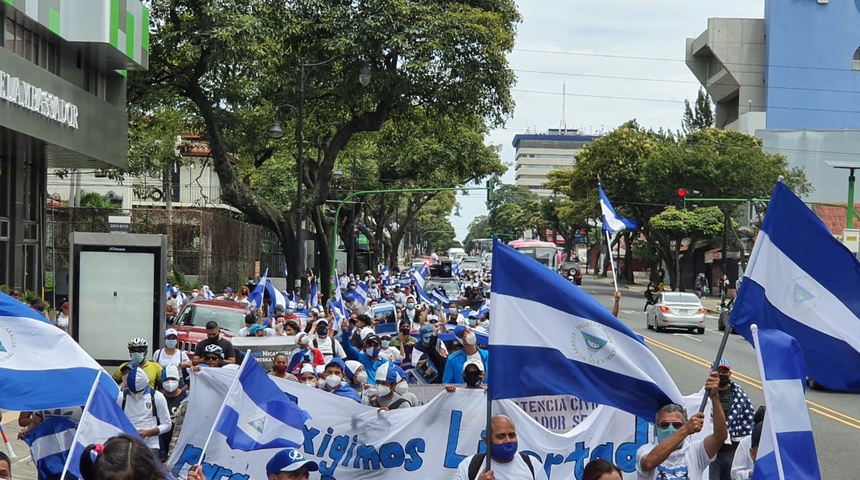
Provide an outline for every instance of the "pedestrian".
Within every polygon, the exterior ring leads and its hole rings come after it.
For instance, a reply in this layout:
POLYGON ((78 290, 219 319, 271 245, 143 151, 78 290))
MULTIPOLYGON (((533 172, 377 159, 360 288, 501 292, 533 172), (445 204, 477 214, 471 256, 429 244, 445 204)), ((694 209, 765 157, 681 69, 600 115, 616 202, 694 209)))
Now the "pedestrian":
POLYGON ((275 355, 273 359, 273 363, 271 375, 280 378, 296 382, 298 382, 298 378, 288 371, 289 359, 285 353, 282 352, 275 355))
POLYGON ((657 294, 656 286, 653 282, 649 282, 644 294, 646 301, 643 311, 647 311, 647 307, 654 304, 657 294))
POLYGON ((178 431, 176 425, 177 413, 183 406, 187 397, 187 392, 184 388, 184 382, 177 366, 173 365, 168 365, 164 369, 160 390, 166 401, 171 422, 171 426, 168 432, 159 436, 160 451, 161 455, 160 459, 165 462, 169 455, 169 448, 175 432, 178 431))
POLYGON ((669 404, 663 407, 657 412, 655 420, 655 440, 640 447, 636 453, 636 462, 637 478, 641 480, 652 480, 668 478, 685 478, 689 480, 702 480, 704 471, 715 457, 728 436, 726 421, 718 395, 719 375, 716 370, 711 372, 705 384, 706 394, 710 397, 712 408, 713 433, 701 440, 691 441, 688 437, 703 430, 704 414, 699 412, 688 419, 685 408, 676 404, 669 404))
POLYGON ((207 338, 201 341, 196 345, 193 359, 192 360, 193 365, 197 365, 203 362, 206 347, 210 345, 217 345, 221 348, 225 364, 236 364, 236 355, 235 350, 231 342, 221 336, 221 331, 217 322, 211 320, 205 324, 206 334, 207 338))
POLYGON ((266 474, 269 480, 306 480, 310 478, 310 473, 319 471, 319 466, 316 462, 306 459, 299 449, 291 448, 287 448, 276 453, 269 461, 266 465, 266 474))
POLYGON ((376 396, 371 399, 371 405, 378 407, 382 410, 391 410, 418 406, 419 401, 416 395, 408 391, 408 386, 405 374, 399 367, 389 361, 380 366, 376 373, 376 396))
POLYGON ((477 347, 477 336, 470 328, 463 326, 459 326, 454 329, 454 335, 463 343, 463 349, 453 353, 448 356, 443 373, 442 383, 449 384, 460 384, 464 383, 462 373, 466 360, 474 358, 482 361, 484 368, 484 372, 488 372, 488 351, 484 349, 477 347))
POLYGON ((607 460, 598 458, 591 461, 584 468, 582 480, 623 480, 623 471, 616 465, 607 460))
MULTIPOLYGON (((485 376, 483 364, 480 360, 472 358, 466 361, 462 374, 467 389, 482 389, 485 376)), ((445 390, 450 393, 456 392, 456 386, 452 385, 446 385, 445 390)))
POLYGON ((64 331, 68 333, 70 324, 69 309, 69 301, 64 301, 61 306, 61 311, 56 314, 55 318, 53 323, 58 327, 64 331))
MULTIPOLYGON (((492 416, 489 433, 491 462, 490 469, 486 471, 486 454, 482 453, 469 456, 462 460, 452 480, 520 480, 528 478, 535 480, 548 480, 545 470, 540 461, 521 452, 517 455, 518 445, 518 440, 515 426, 509 417, 500 414, 492 416)), ((488 438, 484 437, 485 443, 488 438)))
POLYGON ((164 333, 165 343, 165 347, 154 352, 152 358, 154 362, 159 364, 164 368, 170 365, 174 365, 182 369, 190 368, 192 364, 191 360, 186 352, 177 348, 178 342, 178 331, 172 328, 167 328, 164 333))
POLYGON ((0 478, 10 480, 12 479, 11 470, 11 461, 8 455, 0 450, 0 478))
POLYGON ((756 411, 753 421, 755 424, 752 434, 742 439, 736 449, 731 468, 731 476, 732 480, 743 480, 752 477, 752 472, 761 433, 762 425, 766 410, 766 406, 760 406, 756 411))
MULTIPOLYGON (((80 458, 79 468, 82 475, 82 480, 101 480, 124 479, 147 480, 163 480, 168 477, 165 468, 152 456, 144 443, 140 439, 124 434, 109 438, 104 444, 90 444, 84 450, 80 458)), ((201 467, 191 467, 186 478, 190 480, 205 480, 201 467)))
POLYGON ((130 357, 130 362, 122 363, 113 374, 113 378, 118 384, 122 384, 122 373, 124 368, 134 365, 138 365, 146 374, 149 380, 149 386, 154 389, 160 381, 162 374, 162 367, 159 363, 146 360, 146 354, 148 350, 148 343, 144 338, 137 337, 130 340, 127 345, 130 357))
POLYGON ((743 388, 731 379, 732 372, 728 359, 722 357, 718 364, 719 384, 718 390, 719 400, 726 418, 729 435, 729 441, 721 446, 716 458, 711 464, 709 470, 709 480, 731 480, 731 469, 733 460, 741 439, 750 435, 755 424, 754 419, 756 413, 749 398, 743 388))
POLYGON ((123 377, 126 387, 123 391, 119 400, 121 408, 138 432, 146 446, 151 450, 155 458, 160 458, 160 448, 159 437, 171 430, 172 424, 169 407, 164 394, 150 387, 146 373, 137 365, 133 365, 123 370, 123 377))

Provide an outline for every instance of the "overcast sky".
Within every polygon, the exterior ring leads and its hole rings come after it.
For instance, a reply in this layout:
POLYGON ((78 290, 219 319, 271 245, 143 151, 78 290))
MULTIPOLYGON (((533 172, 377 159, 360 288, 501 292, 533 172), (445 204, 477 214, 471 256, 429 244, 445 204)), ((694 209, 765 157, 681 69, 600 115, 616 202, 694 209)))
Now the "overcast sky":
MULTIPOLYGON (((586 133, 608 131, 633 117, 646 128, 680 129, 684 98, 694 101, 699 85, 684 63, 686 38, 699 36, 706 28, 709 17, 763 18, 764 0, 517 0, 523 23, 519 24, 515 50, 509 56, 510 65, 518 77, 513 93, 517 108, 505 128, 491 132, 488 142, 502 146, 501 159, 509 168, 503 179, 505 183, 514 183, 514 150, 511 144, 514 135, 521 133, 543 133, 549 128, 559 128, 562 120, 562 87, 566 84, 565 126, 582 130, 586 133)), ((459 196, 460 216, 450 216, 459 240, 463 240, 474 217, 486 213, 484 192, 473 192, 471 196, 459 196)))

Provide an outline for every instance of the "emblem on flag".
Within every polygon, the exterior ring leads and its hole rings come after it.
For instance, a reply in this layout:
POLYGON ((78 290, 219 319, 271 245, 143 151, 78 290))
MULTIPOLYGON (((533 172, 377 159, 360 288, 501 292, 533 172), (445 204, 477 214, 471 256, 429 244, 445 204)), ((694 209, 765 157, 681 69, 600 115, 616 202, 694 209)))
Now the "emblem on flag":
POLYGON ((253 420, 249 422, 248 423, 249 426, 261 434, 262 434, 265 426, 265 417, 260 417, 260 418, 253 420))
POLYGON ((616 355, 616 350, 610 343, 611 338, 608 329, 595 322, 587 322, 577 327, 578 332, 571 333, 571 343, 575 353, 581 360, 587 362, 592 365, 602 365, 612 360, 616 355))

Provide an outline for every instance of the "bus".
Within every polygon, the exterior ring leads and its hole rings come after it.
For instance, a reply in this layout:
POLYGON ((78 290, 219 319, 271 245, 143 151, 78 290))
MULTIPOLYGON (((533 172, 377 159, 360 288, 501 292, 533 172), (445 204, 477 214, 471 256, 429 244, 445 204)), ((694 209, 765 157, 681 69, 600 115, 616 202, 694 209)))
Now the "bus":
POLYGON ((493 238, 479 238, 472 241, 471 249, 471 253, 476 256, 483 256, 484 253, 491 253, 493 245, 493 238))
POLYGON ((522 253, 536 260, 556 272, 559 264, 559 257, 558 253, 559 249, 555 243, 536 240, 513 240, 507 244, 522 253))

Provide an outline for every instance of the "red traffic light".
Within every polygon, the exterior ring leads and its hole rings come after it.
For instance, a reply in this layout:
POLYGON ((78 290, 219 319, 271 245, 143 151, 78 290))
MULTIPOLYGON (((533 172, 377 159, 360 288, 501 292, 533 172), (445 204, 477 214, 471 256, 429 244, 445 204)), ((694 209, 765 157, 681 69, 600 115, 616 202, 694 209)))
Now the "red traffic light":
POLYGON ((683 188, 679 188, 677 193, 679 197, 683 198, 687 196, 687 190, 683 188))

